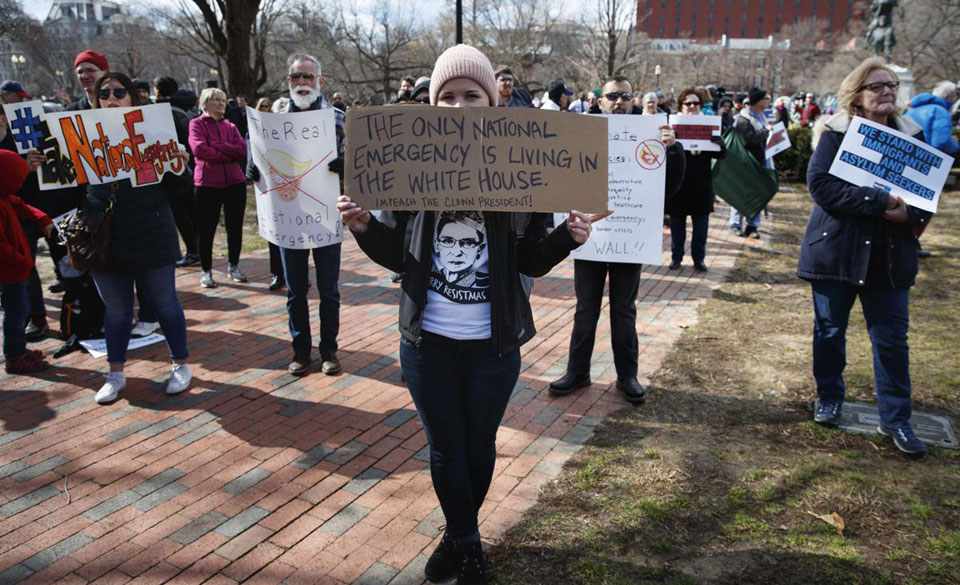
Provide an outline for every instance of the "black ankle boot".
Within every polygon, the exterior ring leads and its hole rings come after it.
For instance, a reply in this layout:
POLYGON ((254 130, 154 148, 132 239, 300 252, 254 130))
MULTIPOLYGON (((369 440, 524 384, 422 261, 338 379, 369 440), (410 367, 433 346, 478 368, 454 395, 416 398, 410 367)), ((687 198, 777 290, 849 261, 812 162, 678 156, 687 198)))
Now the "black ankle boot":
POLYGON ((450 536, 449 532, 445 531, 440 543, 430 556, 425 566, 424 571, 425 575, 429 581, 436 583, 443 582, 451 579, 458 574, 461 563, 461 556, 460 545, 457 540, 450 536))
POLYGON ((461 544, 461 558, 460 571, 457 580, 457 585, 488 585, 487 572, 481 542, 477 541, 469 544, 461 544))

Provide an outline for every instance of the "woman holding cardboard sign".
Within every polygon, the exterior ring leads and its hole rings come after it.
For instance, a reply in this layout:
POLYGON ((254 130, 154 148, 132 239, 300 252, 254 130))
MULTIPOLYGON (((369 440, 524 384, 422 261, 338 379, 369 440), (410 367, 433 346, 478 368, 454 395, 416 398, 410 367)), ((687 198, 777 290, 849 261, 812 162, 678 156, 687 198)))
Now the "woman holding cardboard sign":
MULTIPOLYGON (((573 210, 566 222, 547 235, 542 214, 528 214, 522 236, 516 228, 517 213, 466 211, 419 211, 398 213, 396 223, 389 227, 343 195, 338 204, 343 222, 369 257, 386 268, 404 274, 400 303, 401 359, 402 370, 430 443, 432 481, 447 522, 443 539, 426 564, 425 574, 434 583, 456 577, 459 585, 487 583, 477 518, 494 473, 496 434, 520 371, 520 348, 535 332, 529 301, 521 285, 520 275, 542 276, 589 237, 591 223, 608 214, 590 216, 573 210)), ((484 107, 497 105, 497 87, 491 62, 474 47, 459 44, 442 53, 434 68, 430 88, 431 103, 443 107, 484 107)))
MULTIPOLYGON (((88 186, 83 208, 84 214, 93 215, 112 209, 106 269, 91 271, 105 306, 104 329, 110 370, 106 382, 96 394, 95 401, 102 404, 114 401, 126 384, 124 369, 127 348, 131 334, 134 284, 156 313, 170 351, 173 367, 166 389, 166 394, 176 394, 186 390, 193 376, 186 362, 188 356, 184 313, 175 290, 174 264, 180 257, 178 238, 168 198, 161 183, 134 187, 128 179, 111 183, 88 186)), ((93 108, 129 107, 141 105, 132 81, 123 73, 109 72, 96 81, 93 108)))
POLYGON ((928 222, 930 213, 906 206, 903 200, 877 187, 854 185, 829 173, 853 116, 859 116, 922 140, 922 128, 897 110, 898 77, 883 59, 876 57, 865 60, 844 79, 838 93, 838 113, 818 124, 814 136, 815 149, 806 177, 814 205, 802 244, 797 275, 811 282, 814 302, 813 367, 819 400, 813 419, 820 425, 835 426, 839 423, 844 398, 845 334, 851 308, 859 296, 873 347, 876 392, 880 416, 879 433, 892 437, 897 449, 916 456, 926 451, 911 427, 911 391, 907 340, 909 292, 917 274, 919 245, 913 229, 928 222))

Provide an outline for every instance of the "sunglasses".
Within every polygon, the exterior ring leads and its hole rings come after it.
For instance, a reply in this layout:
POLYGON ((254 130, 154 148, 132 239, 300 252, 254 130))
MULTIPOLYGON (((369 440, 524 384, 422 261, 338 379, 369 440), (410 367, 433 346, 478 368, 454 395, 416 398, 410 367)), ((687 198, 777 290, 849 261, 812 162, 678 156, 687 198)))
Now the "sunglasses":
POLYGON ((105 100, 109 99, 112 93, 113 97, 118 100, 125 98, 128 92, 125 88, 115 88, 111 89, 107 88, 105 89, 100 89, 97 93, 98 98, 101 100, 105 100))
POLYGON ((702 104, 700 102, 688 101, 687 102, 683 102, 682 105, 688 107, 698 107, 702 104))
POLYGON ((460 239, 447 236, 442 236, 436 239, 441 248, 451 248, 455 245, 459 245, 460 249, 476 249, 481 243, 478 239, 472 238, 464 238, 460 239))
POLYGON ((306 81, 312 81, 316 79, 316 75, 309 73, 288 73, 288 78, 292 80, 298 80, 302 79, 306 81))
POLYGON ((889 81, 887 82, 877 82, 863 85, 858 90, 858 92, 866 89, 873 93, 881 93, 885 89, 889 89, 896 92, 901 84, 897 81, 889 81))
POLYGON ((617 99, 621 99, 624 101, 628 101, 633 98, 633 94, 630 92, 613 92, 603 95, 608 101, 613 102, 617 101, 617 99))

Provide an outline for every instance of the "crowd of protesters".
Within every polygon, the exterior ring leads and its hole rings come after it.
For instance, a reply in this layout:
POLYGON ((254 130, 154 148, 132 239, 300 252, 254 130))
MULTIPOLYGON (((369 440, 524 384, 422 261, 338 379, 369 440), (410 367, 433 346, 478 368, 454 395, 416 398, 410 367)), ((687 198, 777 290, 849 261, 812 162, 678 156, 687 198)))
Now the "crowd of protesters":
MULTIPOLYGON (((854 298, 860 297, 874 349, 881 430, 905 453, 922 454, 924 447, 911 428, 907 336, 909 290, 917 272, 917 234, 931 216, 874 187, 857 187, 827 172, 852 116, 859 115, 913 135, 950 154, 960 150, 953 132, 957 85, 947 81, 916 97, 905 116, 896 110, 897 75, 880 59, 867 60, 850 73, 839 89, 836 112, 822 112, 813 94, 775 100, 761 87, 734 95, 716 87, 686 87, 671 102, 661 90, 643 92, 621 75, 608 79, 600 89, 579 94, 558 78, 536 95, 520 88, 510 67, 495 68, 479 50, 461 44, 442 53, 429 77, 404 78, 392 102, 447 107, 527 107, 589 115, 715 114, 722 117, 723 137, 715 137, 719 152, 684 151, 670 125, 661 125, 659 138, 667 149, 665 200, 671 235, 671 269, 679 269, 685 253, 687 216, 692 222, 691 256, 696 271, 706 271, 707 221, 715 202, 710 166, 726 157, 725 139, 731 135, 762 165, 772 164, 763 154, 769 129, 776 122, 815 128, 817 145, 807 176, 814 204, 799 261, 799 276, 811 282, 814 304, 813 369, 819 395, 814 421, 831 427, 838 423, 844 399, 845 329, 854 298)), ((60 271, 69 265, 49 219, 76 207, 91 215, 111 207, 114 218, 106 266, 89 274, 103 303, 102 334, 106 339, 109 374, 94 399, 103 405, 117 400, 127 383, 124 368, 129 338, 162 329, 173 364, 165 392, 176 395, 190 387, 186 324, 175 286, 174 270, 200 265, 200 287, 214 288, 212 245, 223 215, 228 251, 226 277, 239 284, 249 281, 240 266, 248 182, 260 180, 260 170, 249 160, 245 100, 208 87, 198 96, 164 75, 150 84, 111 70, 105 55, 91 49, 78 54, 73 66, 85 95, 66 106, 71 111, 169 102, 188 174, 168 175, 160 184, 134 187, 129 180, 40 193, 35 172, 42 161, 41 153, 15 154, 6 119, 0 119, 0 273, 5 367, 8 373, 33 374, 50 366, 41 353, 26 346, 48 334, 43 292, 35 265, 38 240, 44 236, 60 271)), ((497 431, 520 371, 520 346, 536 334, 529 299, 532 278, 544 275, 590 237, 592 223, 610 214, 588 215, 574 210, 555 228, 545 213, 504 214, 473 211, 368 212, 343 195, 337 201, 342 220, 368 257, 395 273, 400 284, 399 320, 401 368, 431 446, 430 469, 446 522, 445 536, 426 564, 426 576, 434 582, 456 577, 461 584, 487 583, 477 517, 493 475, 497 431), (456 286, 475 291, 470 297, 443 294, 456 286)), ((574 271, 576 307, 566 373, 549 385, 550 394, 567 395, 591 384, 590 365, 605 285, 609 276, 611 338, 619 390, 629 403, 644 403, 647 391, 637 379, 636 305, 641 269, 637 264, 576 260, 574 271)), ((296 377, 309 374, 313 360, 308 298, 310 257, 320 295, 320 371, 338 375, 340 243, 304 251, 270 245, 270 290, 287 289, 287 315, 293 355, 287 370, 296 377)), ((327 169, 343 177, 345 97, 340 91, 326 99, 320 61, 308 54, 293 54, 286 65, 288 97, 255 101, 257 111, 289 113, 333 109, 339 156, 327 169)), ((733 210, 730 226, 740 235, 758 237, 760 217, 742 218, 733 210)), ((31 98, 18 81, 0 84, 0 96, 6 104, 31 98)))

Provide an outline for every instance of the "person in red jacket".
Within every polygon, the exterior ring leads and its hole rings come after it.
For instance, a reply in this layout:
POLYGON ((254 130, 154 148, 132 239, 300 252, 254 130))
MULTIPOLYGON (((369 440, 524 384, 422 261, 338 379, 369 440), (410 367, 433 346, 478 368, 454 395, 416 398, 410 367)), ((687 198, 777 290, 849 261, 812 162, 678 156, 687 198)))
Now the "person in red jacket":
POLYGON ((26 204, 15 194, 30 172, 26 161, 13 151, 0 150, 0 303, 3 309, 3 349, 6 373, 21 374, 38 372, 50 367, 38 350, 26 350, 25 327, 28 310, 28 301, 26 284, 34 264, 26 237, 20 224, 21 220, 34 220, 48 238, 53 231, 52 221, 46 214, 26 204))

